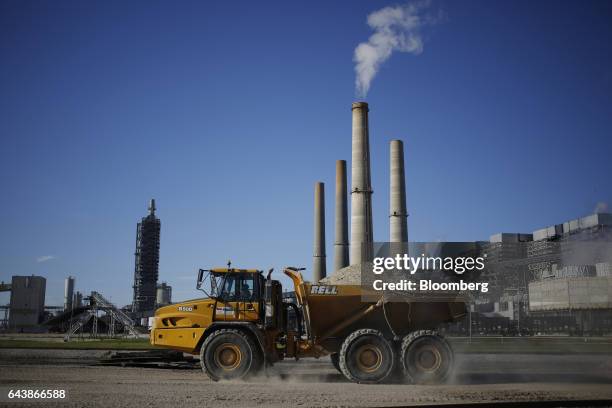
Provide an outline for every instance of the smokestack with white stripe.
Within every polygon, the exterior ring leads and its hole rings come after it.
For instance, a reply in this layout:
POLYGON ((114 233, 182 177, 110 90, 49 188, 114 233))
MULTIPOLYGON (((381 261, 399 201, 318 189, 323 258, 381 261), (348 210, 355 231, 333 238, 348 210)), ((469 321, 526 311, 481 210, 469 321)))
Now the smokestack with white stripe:
POLYGON ((335 233, 334 256, 334 272, 349 265, 348 223, 347 183, 346 164, 346 160, 336 160, 336 180, 335 203, 335 233))
POLYGON ((408 242, 406 198, 404 159, 403 142, 400 140, 392 140, 390 143, 390 233, 390 242, 408 242))
POLYGON ((320 280, 326 277, 326 263, 325 240, 325 221, 324 188, 324 183, 320 182, 315 183, 314 206, 314 240, 313 263, 313 283, 317 283, 320 280))
POLYGON ((364 102, 354 102, 352 106, 352 149, 351 210, 350 264, 360 264, 371 260, 372 256, 373 231, 372 222, 370 160, 369 153, 368 104, 364 102))

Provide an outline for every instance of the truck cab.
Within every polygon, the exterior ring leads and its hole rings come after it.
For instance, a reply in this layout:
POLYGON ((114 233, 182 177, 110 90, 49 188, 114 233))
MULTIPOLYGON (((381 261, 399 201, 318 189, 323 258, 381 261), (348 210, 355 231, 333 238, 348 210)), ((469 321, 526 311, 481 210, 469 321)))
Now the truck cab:
MULTIPOLYGON (((173 349, 193 354, 200 354, 201 360, 205 361, 209 357, 208 373, 213 379, 224 378, 214 373, 227 371, 238 370, 245 359, 250 360, 248 366, 274 362, 284 358, 285 354, 287 332, 286 323, 287 309, 293 306, 282 301, 282 287, 279 282, 263 276, 263 271, 255 269, 221 268, 215 268, 208 270, 199 270, 197 288, 206 294, 206 298, 194 299, 162 307, 156 311, 150 335, 150 343, 156 346, 173 349), (212 356, 208 356, 204 352, 210 342, 219 337, 228 340, 212 356), (229 343, 238 343, 238 347, 229 343), (219 366, 215 370, 212 366, 219 366)), ((294 310, 299 313, 298 309, 293 305, 294 310)))

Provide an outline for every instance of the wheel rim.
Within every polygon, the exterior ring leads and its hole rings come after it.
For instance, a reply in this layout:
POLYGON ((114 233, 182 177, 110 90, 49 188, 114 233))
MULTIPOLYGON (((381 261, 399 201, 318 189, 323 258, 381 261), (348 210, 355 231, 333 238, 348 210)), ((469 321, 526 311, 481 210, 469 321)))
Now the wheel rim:
POLYGON ((380 368, 382 364, 383 357, 382 352, 377 346, 368 344, 360 347, 356 352, 356 359, 357 367, 363 372, 369 373, 374 372, 380 368))
POLYGON ((415 354, 414 361, 416 366, 420 371, 429 372, 434 372, 439 369, 442 363, 442 356, 438 348, 431 345, 424 345, 418 349, 415 354))
POLYGON ((242 358, 242 354, 239 347, 232 343, 223 343, 216 348, 214 358, 215 362, 217 366, 225 370, 229 371, 233 370, 239 366, 241 362, 242 358))

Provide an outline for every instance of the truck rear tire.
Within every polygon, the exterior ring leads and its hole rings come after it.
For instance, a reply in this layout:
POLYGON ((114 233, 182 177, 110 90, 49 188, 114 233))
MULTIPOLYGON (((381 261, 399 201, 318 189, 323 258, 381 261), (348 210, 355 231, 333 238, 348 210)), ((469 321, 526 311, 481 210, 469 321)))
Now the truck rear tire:
POLYGON ((454 358, 453 350, 447 341, 435 331, 427 330, 413 332, 403 339, 401 349, 401 359, 403 366, 404 375, 411 381, 416 384, 433 384, 440 383, 447 379, 453 368, 454 358))
POLYGON ((221 329, 212 333, 204 342, 201 348, 200 354, 200 358, 202 369, 213 381, 241 379, 252 375, 258 372, 261 368, 263 360, 259 348, 249 335, 240 330, 232 329, 221 329))
POLYGON ((393 370, 394 364, 394 353, 391 345, 383 336, 379 331, 371 329, 362 329, 354 332, 345 339, 342 345, 339 355, 339 363, 340 369, 347 379, 354 382, 370 384, 379 383, 387 379, 393 370))

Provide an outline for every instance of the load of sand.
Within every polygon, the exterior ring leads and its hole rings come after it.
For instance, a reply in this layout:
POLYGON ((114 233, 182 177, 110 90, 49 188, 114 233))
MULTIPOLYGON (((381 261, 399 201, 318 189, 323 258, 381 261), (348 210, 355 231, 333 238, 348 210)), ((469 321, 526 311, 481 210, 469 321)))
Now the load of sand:
POLYGON ((361 285, 362 269, 371 270, 371 265, 363 264, 356 264, 340 269, 329 276, 321 280, 320 283, 324 284, 335 285, 361 285))

